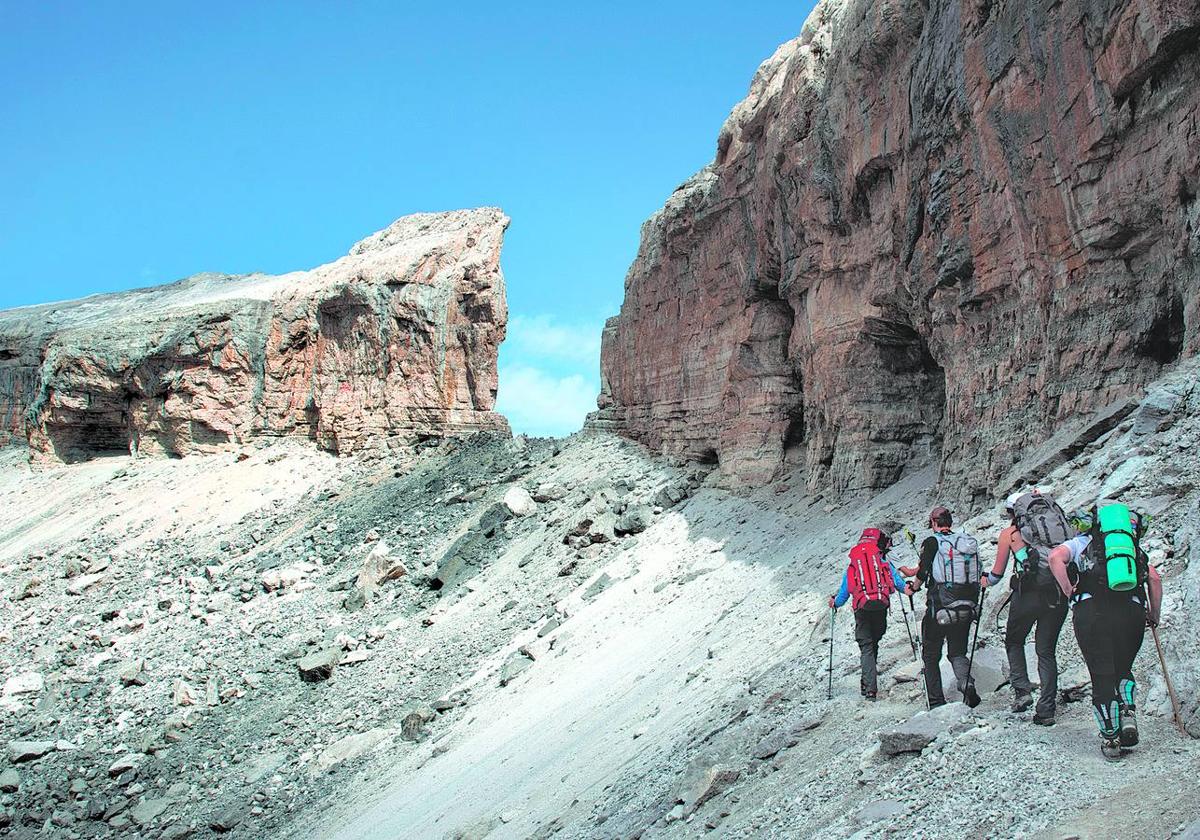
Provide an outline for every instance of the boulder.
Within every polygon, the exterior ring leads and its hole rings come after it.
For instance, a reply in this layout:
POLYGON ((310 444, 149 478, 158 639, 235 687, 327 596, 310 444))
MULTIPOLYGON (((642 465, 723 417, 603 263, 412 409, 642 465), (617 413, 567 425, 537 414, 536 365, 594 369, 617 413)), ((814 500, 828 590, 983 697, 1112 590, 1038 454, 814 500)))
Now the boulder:
POLYGON ((14 676, 6 680, 3 691, 4 696, 39 693, 43 690, 44 680, 41 674, 34 672, 25 672, 14 676))
POLYGON ((398 557, 393 556, 387 542, 379 542, 365 560, 355 582, 357 588, 368 593, 382 583, 399 579, 407 574, 407 569, 398 557))
POLYGON ((391 738, 394 734, 393 730, 382 728, 376 728, 363 732, 345 736, 324 749, 317 757, 317 764, 322 770, 327 770, 341 763, 361 756, 391 738))
POLYGON ((171 799, 164 797, 157 798, 143 798, 127 812, 134 824, 144 827, 151 825, 171 805, 171 799))
POLYGON ((615 581, 607 572, 602 572, 583 592, 581 596, 584 601, 590 601, 612 586, 615 581))
POLYGON ((421 741, 425 736, 425 726, 436 717, 436 711, 432 707, 421 704, 409 704, 400 711, 401 725, 401 736, 403 740, 413 742, 421 741))
POLYGON ((110 778, 116 778, 130 770, 135 770, 145 761, 146 757, 143 753, 131 753, 124 754, 111 764, 108 768, 107 773, 110 778))
POLYGON ((681 783, 677 800, 684 808, 684 816, 690 815, 711 799, 726 791, 736 783, 742 773, 738 767, 722 764, 709 764, 702 759, 689 767, 681 783))
POLYGON ((907 809, 904 803, 896 800, 879 800, 869 804, 861 809, 855 816, 855 821, 860 825, 866 825, 883 820, 892 820, 903 814, 907 809))
POLYGON ((759 741, 750 754, 755 758, 762 760, 768 759, 785 749, 795 746, 806 733, 815 729, 820 725, 823 719, 820 714, 804 711, 799 711, 770 733, 759 741))
POLYGON ((552 482, 539 484, 532 494, 533 500, 537 502, 542 503, 561 500, 567 496, 568 492, 567 488, 560 484, 552 482))
POLYGON ((244 804, 238 803, 222 809, 209 819, 209 827, 213 832, 222 834, 230 832, 244 820, 247 810, 244 804))
POLYGON ((21 781, 19 772, 14 768, 8 768, 0 773, 0 792, 9 793, 15 792, 19 789, 21 781))
POLYGON ((16 585, 11 592, 10 596, 12 601, 17 602, 40 595, 42 582, 40 578, 35 577, 31 577, 16 585))
POLYGON ((35 760, 55 750, 55 742, 45 741, 16 740, 9 743, 7 749, 7 757, 11 763, 20 763, 35 760))
POLYGON ((969 710, 962 702, 956 702, 918 713, 903 723, 880 732, 879 737, 880 750, 884 755, 893 756, 908 752, 921 752, 940 735, 949 730, 968 716, 969 710))
POLYGON ((319 682, 329 679, 343 656, 341 647, 330 647, 310 654, 301 659, 297 666, 301 679, 306 682, 319 682))
POLYGON ((281 592, 289 588, 293 587, 307 576, 306 567, 293 566, 282 569, 271 569, 263 573, 261 577, 261 583, 264 590, 268 592, 281 592))
POLYGON ((615 524, 614 530, 617 535, 633 535, 641 533, 649 527, 653 520, 653 515, 649 506, 643 505, 637 505, 630 508, 620 515, 615 524))
POLYGON ((528 491, 519 486, 512 486, 504 493, 503 503, 511 514, 518 517, 526 517, 536 512, 537 504, 528 491))
POLYGON ((85 591, 98 584, 105 579, 106 575, 103 573, 89 574, 80 576, 72 580, 67 587, 67 593, 71 595, 82 595, 85 591))
POLYGON ((127 686, 142 686, 146 684, 145 659, 138 658, 130 661, 121 666, 118 672, 118 678, 122 685, 127 686))
POLYGON ((181 679, 177 679, 175 683, 172 696, 173 705, 178 707, 187 706, 191 706, 196 704, 196 695, 194 690, 188 683, 181 679))
POLYGON ((510 656, 501 669, 499 679, 501 686, 505 686, 514 680, 515 678, 533 665, 533 661, 522 653, 516 652, 510 656))

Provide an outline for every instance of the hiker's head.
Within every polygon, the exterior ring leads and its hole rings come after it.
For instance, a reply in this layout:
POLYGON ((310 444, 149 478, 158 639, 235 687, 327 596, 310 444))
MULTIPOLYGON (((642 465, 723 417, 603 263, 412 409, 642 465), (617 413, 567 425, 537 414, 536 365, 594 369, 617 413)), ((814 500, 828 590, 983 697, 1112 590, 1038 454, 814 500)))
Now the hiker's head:
POLYGON ((948 508, 939 505, 930 512, 929 519, 931 528, 935 530, 948 529, 952 527, 953 521, 952 513, 948 508))
POLYGON ((881 551, 885 552, 893 545, 893 541, 887 530, 879 527, 878 532, 877 545, 881 551))
POLYGON ((1016 523, 1016 506, 1017 502, 1025 493, 1020 490, 1007 497, 1005 504, 1005 510, 1006 514, 1015 525, 1016 523))

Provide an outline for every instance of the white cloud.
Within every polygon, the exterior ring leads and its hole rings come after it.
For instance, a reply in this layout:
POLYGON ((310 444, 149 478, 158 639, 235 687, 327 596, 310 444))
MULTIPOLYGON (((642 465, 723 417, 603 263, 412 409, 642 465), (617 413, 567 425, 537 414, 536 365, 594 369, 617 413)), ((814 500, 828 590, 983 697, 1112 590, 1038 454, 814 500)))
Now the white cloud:
POLYGON ((563 323, 553 315, 540 314, 531 316, 520 315, 510 318, 505 346, 511 352, 527 358, 592 364, 593 369, 598 369, 603 321, 563 323))
POLYGON ((557 377, 538 368, 524 364, 505 365, 500 368, 497 410, 506 416, 515 433, 536 436, 564 436, 580 429, 587 413, 595 409, 596 398, 599 388, 598 379, 594 381, 578 373, 557 377))

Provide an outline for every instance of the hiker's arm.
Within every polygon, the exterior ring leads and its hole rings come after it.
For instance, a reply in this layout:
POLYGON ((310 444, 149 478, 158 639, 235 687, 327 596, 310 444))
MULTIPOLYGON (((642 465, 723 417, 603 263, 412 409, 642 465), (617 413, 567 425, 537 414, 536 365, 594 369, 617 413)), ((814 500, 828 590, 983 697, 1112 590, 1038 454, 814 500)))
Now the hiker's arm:
POLYGON ((1071 558, 1071 550, 1065 545, 1061 545, 1053 549, 1048 559, 1050 569, 1061 591, 1069 598, 1073 593, 1074 587, 1070 580, 1067 570, 1067 565, 1071 558))
POLYGON ((901 567, 899 572, 909 577, 916 577, 920 583, 924 583, 929 577, 933 557, 937 554, 938 546, 936 537, 929 537, 922 544, 919 555, 918 565, 914 567, 901 567))
POLYGON ((845 604, 849 597, 848 578, 848 570, 843 576, 840 587, 836 595, 830 598, 830 606, 835 609, 840 607, 845 604))
POLYGON ((901 574, 893 564, 889 562, 888 565, 892 573, 893 581, 897 592, 904 593, 908 591, 908 585, 901 574))
POLYGON ((1156 567, 1150 565, 1148 581, 1149 599, 1150 603, 1147 616, 1150 626, 1156 627, 1160 621, 1163 590, 1161 577, 1156 567))
POLYGON ((998 583, 1002 580, 1007 568, 1008 561, 1011 551, 1011 530, 1007 528, 1001 532, 998 542, 996 558, 992 569, 981 583, 984 587, 998 583))

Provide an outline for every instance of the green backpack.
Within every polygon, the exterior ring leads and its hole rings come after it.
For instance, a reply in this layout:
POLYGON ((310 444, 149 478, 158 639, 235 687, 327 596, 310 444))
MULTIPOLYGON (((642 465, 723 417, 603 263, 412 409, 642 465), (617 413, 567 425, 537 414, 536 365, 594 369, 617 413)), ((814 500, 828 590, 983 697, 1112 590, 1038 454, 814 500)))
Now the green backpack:
POLYGON ((1143 586, 1148 578, 1148 558, 1140 546, 1144 517, 1139 515, 1134 525, 1134 515, 1126 505, 1114 503, 1092 509, 1090 535, 1092 539, 1079 572, 1091 575, 1102 587, 1119 592, 1128 592, 1143 586))

